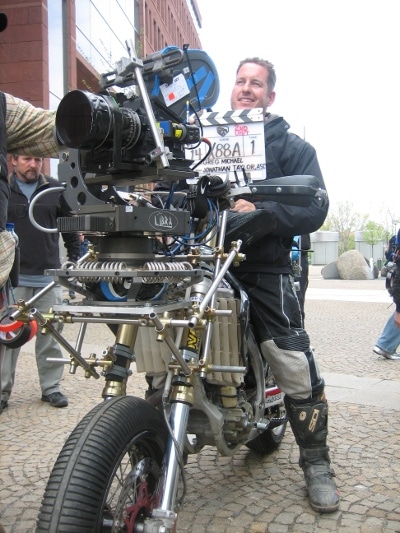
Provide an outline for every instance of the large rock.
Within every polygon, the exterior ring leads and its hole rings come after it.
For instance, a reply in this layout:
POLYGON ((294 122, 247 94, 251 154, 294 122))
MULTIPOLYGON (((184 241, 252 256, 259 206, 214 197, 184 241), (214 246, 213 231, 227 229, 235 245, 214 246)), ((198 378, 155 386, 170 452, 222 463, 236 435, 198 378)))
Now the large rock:
POLYGON ((321 270, 321 275, 322 275, 324 279, 341 279, 340 275, 338 271, 336 261, 334 261, 324 266, 321 270))
POLYGON ((346 280, 365 280, 374 279, 374 274, 371 270, 364 256, 358 250, 350 250, 344 253, 336 260, 336 265, 341 279, 346 280))

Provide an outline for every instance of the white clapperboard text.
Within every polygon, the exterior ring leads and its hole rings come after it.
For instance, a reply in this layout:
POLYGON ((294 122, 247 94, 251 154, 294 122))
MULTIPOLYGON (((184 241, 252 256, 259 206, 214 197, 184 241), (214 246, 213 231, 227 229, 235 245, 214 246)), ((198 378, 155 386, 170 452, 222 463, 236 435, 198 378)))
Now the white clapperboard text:
MULTIPOLYGON (((200 118, 203 129, 203 136, 211 142, 212 150, 207 157, 196 169, 200 176, 207 174, 212 175, 217 175, 225 179, 228 172, 230 181, 244 184, 244 172, 249 182, 266 179, 265 147, 264 142, 264 117, 262 108, 255 108, 231 111, 203 113, 200 118)), ((197 162, 205 157, 208 147, 206 143, 200 143, 200 145, 193 147, 188 146, 186 150, 186 157, 197 162)))

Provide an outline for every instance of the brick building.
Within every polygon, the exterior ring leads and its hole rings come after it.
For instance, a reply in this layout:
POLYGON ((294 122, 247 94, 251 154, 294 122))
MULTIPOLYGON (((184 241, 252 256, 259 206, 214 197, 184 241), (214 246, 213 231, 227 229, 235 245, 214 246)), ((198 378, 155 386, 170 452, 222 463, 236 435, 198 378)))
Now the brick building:
POLYGON ((195 48, 200 49, 201 45, 197 30, 201 25, 201 15, 196 0, 173 0, 168 2, 164 0, 140 1, 140 11, 139 16, 141 33, 140 36, 140 49, 144 49, 144 56, 161 49, 168 45, 174 44, 178 46, 189 44, 190 48, 195 48))
MULTIPOLYGON (((48 107, 50 103, 51 78, 53 74, 48 54, 53 50, 52 35, 55 40, 53 29, 58 28, 58 47, 61 53, 55 70, 65 78, 63 82, 63 94, 55 94, 59 99, 68 90, 76 88, 97 90, 99 63, 95 56, 85 53, 89 46, 98 51, 98 55, 103 57, 104 68, 112 55, 114 60, 122 57, 124 39, 134 39, 138 56, 143 57, 168 45, 182 46, 187 43, 192 48, 202 48, 197 29, 201 26, 201 17, 196 0, 126 0, 122 2, 93 0, 24 0, 0 0, 0 10, 6 13, 8 18, 8 29, 0 35, 0 88, 42 107, 48 107), (105 33, 107 29, 110 34, 117 34, 120 39, 117 52, 107 47, 105 33), (130 29, 124 36, 120 26, 124 19, 130 29), (117 23, 113 23, 108 16, 109 12, 117 13, 117 23), (103 50, 99 50, 99 38, 102 42, 103 50), (125 7, 118 13, 117 5, 125 7), (87 46, 82 45, 84 38, 87 46)), ((111 63, 107 68, 114 68, 111 63)))
POLYGON ((5 12, 8 18, 8 27, 0 36, 0 89, 26 100, 39 107, 55 109, 63 95, 73 89, 85 89, 95 92, 99 90, 98 74, 113 70, 116 61, 127 55, 125 41, 134 43, 138 57, 143 57, 168 45, 182 46, 187 43, 191 48, 201 48, 198 30, 201 26, 201 16, 196 0, 68 0, 0 0, 0 11, 5 12))

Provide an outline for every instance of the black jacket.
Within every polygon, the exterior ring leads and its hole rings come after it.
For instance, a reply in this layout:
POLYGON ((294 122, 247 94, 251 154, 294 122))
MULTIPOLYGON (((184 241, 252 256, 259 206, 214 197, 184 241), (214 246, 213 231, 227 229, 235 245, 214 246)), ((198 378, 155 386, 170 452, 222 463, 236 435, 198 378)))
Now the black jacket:
MULTIPOLYGON (((49 233, 39 230, 30 222, 28 213, 29 207, 29 201, 19 188, 17 177, 13 173, 10 177, 10 184, 11 192, 8 205, 8 221, 15 223, 15 231, 19 238, 20 256, 20 273, 28 275, 43 275, 46 269, 60 268, 59 233, 49 233)), ((48 193, 41 197, 35 205, 34 212, 35 221, 41 226, 47 228, 57 228, 57 217, 64 216, 72 216, 71 212, 60 192, 55 191, 48 193)), ((80 249, 79 236, 75 233, 62 233, 69 260, 75 260, 79 258, 80 249)), ((30 201, 41 191, 47 188, 59 187, 60 183, 56 179, 40 174, 38 185, 30 201)))
MULTIPOLYGON (((275 228, 271 233, 245 250, 246 260, 238 267, 236 271, 272 272, 270 273, 291 272, 290 252, 294 236, 311 233, 319 229, 323 223, 328 213, 328 201, 324 202, 314 199, 309 208, 288 205, 273 201, 255 201, 256 209, 265 209, 271 214, 275 228)), ((325 189, 325 186, 315 150, 310 144, 296 135, 288 131, 290 126, 282 117, 269 114, 266 119, 265 128, 265 140, 267 175, 267 179, 293 175, 312 175, 318 177, 320 188, 325 189)))
POLYGON ((394 256, 395 268, 392 285, 392 290, 391 294, 396 307, 396 311, 400 313, 400 239, 400 229, 397 235, 397 244, 395 254, 394 256))

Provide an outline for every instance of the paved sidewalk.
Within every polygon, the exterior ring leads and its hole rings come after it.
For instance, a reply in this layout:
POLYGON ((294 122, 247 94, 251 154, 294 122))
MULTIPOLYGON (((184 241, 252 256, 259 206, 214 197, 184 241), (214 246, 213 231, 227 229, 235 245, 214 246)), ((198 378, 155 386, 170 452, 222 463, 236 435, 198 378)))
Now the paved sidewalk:
MULTIPOLYGON (((372 348, 393 308, 385 289, 385 280, 356 281, 324 280, 320 274, 321 267, 312 266, 310 276, 310 285, 306 305, 306 327, 316 351, 319 364, 327 384, 327 393, 330 404, 330 435, 331 457, 341 495, 341 509, 330 515, 319 515, 309 507, 301 470, 297 466, 298 450, 289 428, 280 449, 270 456, 262 457, 244 447, 232 458, 219 457, 213 448, 206 448, 197 456, 190 457, 186 468, 188 491, 178 522, 178 532, 201 533, 310 533, 314 532, 367 533, 400 533, 400 361, 389 361, 372 354, 372 348)), ((49 473, 65 440, 84 414, 101 400, 103 380, 85 379, 80 368, 74 376, 64 372, 63 389, 69 398, 69 408, 55 409, 41 401, 32 342, 24 346, 18 365, 16 385, 8 408, 0 417, 0 521, 8 533, 34 532, 35 521, 49 473)), ((90 325, 83 354, 98 353, 114 341, 107 327, 90 325)), ((143 377, 134 375, 129 382, 129 394, 142 394, 144 387, 143 377)), ((66 325, 64 332, 73 344, 78 330, 77 325, 66 325)))

